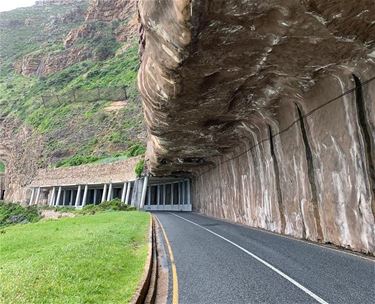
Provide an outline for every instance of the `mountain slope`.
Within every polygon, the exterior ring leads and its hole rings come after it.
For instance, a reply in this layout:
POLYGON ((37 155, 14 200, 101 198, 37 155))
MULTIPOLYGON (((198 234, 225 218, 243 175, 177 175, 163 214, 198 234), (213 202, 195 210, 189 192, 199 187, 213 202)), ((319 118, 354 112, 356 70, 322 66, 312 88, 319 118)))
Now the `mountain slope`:
POLYGON ((120 156, 143 152, 145 134, 142 114, 136 85, 136 77, 139 64, 136 31, 136 7, 134 1, 122 0, 108 1, 51 1, 31 7, 0 13, 0 108, 2 120, 9 121, 18 121, 41 137, 42 153, 37 161, 40 167, 55 165, 75 165, 107 158, 114 159, 120 156), (125 9, 122 14, 118 14, 118 7, 125 9))

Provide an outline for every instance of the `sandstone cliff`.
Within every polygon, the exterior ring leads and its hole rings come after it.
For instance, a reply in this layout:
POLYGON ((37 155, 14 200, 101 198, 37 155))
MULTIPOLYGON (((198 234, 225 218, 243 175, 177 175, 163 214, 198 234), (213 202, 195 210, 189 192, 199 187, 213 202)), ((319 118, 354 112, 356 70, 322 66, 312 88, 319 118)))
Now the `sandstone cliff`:
POLYGON ((40 51, 29 53, 18 60, 15 64, 15 69, 21 74, 27 76, 31 75, 44 76, 60 71, 73 64, 89 59, 99 60, 104 58, 99 58, 95 51, 99 44, 107 44, 109 39, 114 39, 121 43, 129 42, 121 47, 121 52, 125 51, 130 45, 130 42, 135 39, 138 31, 136 0, 108 0, 104 1, 94 0, 90 1, 87 11, 85 10, 88 0, 82 1, 52 0, 38 3, 36 4, 47 6, 53 5, 60 6, 66 6, 70 5, 72 8, 62 15, 55 16, 44 25, 44 31, 48 37, 55 28, 60 28, 67 24, 79 25, 69 31, 66 35, 62 37, 64 48, 52 51, 41 49, 40 51))
POLYGON ((43 157, 43 139, 39 136, 32 132, 32 130, 24 126, 20 126, 20 121, 10 118, 1 118, 0 123, 0 160, 6 165, 5 184, 5 201, 21 202, 25 202, 28 196, 28 191, 27 187, 31 182, 37 173, 37 169, 39 168, 40 162, 43 157))
POLYGON ((8 123, 0 124, 0 161, 3 157, 7 163, 7 180, 6 200, 25 201, 26 192, 37 168, 72 166, 96 162, 114 162, 130 156, 135 156, 143 153, 145 133, 142 118, 141 106, 136 86, 136 80, 139 63, 137 40, 134 36, 136 25, 132 16, 137 16, 135 1, 123 1, 114 0, 104 2, 93 2, 88 10, 88 1, 45 1, 44 6, 33 6, 0 13, 0 117, 8 123), (78 29, 79 35, 68 41, 72 29, 78 29), (124 32, 116 31, 124 26, 124 32), (128 11, 116 12, 120 8, 128 11), (111 13, 107 11, 113 5, 111 13))
POLYGON ((142 64, 139 75, 139 88, 142 94, 149 134, 148 166, 153 174, 192 174, 194 183, 194 205, 198 211, 249 225, 316 241, 331 243, 363 252, 375 253, 374 225, 375 203, 375 107, 374 96, 375 88, 374 7, 369 0, 355 1, 245 1, 225 0, 176 1, 166 0, 155 2, 139 0, 139 9, 143 27, 142 50, 142 64))

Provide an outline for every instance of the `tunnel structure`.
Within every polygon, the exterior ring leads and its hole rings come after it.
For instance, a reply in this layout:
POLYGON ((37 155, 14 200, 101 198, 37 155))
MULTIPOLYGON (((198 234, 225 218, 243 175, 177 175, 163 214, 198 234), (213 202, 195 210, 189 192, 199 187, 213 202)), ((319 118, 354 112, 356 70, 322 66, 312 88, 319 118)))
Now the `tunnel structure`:
POLYGON ((28 186, 29 194, 27 201, 27 205, 38 205, 43 206, 75 208, 79 209, 89 205, 96 205, 116 199, 127 205, 140 209, 155 211, 159 210, 168 211, 192 211, 190 179, 181 177, 155 177, 149 176, 137 177, 135 173, 134 169, 141 157, 136 157, 125 160, 107 164, 99 164, 83 165, 75 167, 46 169, 40 169, 30 185, 28 186))
POLYGON ((295 237, 339 246, 375 255, 375 61, 375 8, 372 1, 277 0, 273 1, 241 0, 151 1, 139 0, 139 9, 141 24, 141 66, 138 78, 149 136, 147 166, 151 176, 189 176, 192 180, 192 200, 193 210, 209 215, 295 237))

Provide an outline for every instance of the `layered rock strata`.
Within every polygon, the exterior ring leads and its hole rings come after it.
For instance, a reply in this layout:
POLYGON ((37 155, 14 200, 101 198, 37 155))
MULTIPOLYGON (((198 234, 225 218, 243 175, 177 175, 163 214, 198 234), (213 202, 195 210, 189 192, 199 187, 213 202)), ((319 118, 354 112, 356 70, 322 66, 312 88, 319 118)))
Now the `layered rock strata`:
POLYGON ((4 187, 5 189, 5 201, 25 203, 28 195, 28 187, 36 174, 39 167, 39 160, 43 158, 42 143, 42 139, 34 134, 31 130, 24 126, 20 127, 20 122, 11 118, 9 118, 0 120, 0 160, 5 163, 6 167, 4 187))
POLYGON ((142 94, 149 133, 148 167, 154 175, 192 174, 194 184, 194 208, 200 212, 296 237, 333 244, 368 253, 375 254, 375 139, 375 47, 374 7, 370 1, 296 1, 216 0, 178 1, 166 0, 155 2, 139 0, 139 8, 142 25, 142 64, 139 75, 139 87, 142 94))
POLYGON ((50 23, 46 25, 45 31, 46 35, 53 30, 53 27, 60 26, 67 23, 77 23, 82 21, 82 25, 71 30, 63 39, 64 49, 51 52, 47 52, 41 51, 28 54, 19 59, 14 66, 16 71, 25 76, 35 75, 40 76, 46 76, 62 70, 74 64, 90 59, 98 60, 93 49, 95 45, 84 44, 89 40, 99 40, 102 30, 97 24, 101 22, 113 26, 113 22, 118 22, 118 26, 114 29, 112 34, 117 41, 123 45, 120 52, 124 51, 129 47, 131 42, 137 37, 139 27, 136 0, 93 0, 89 2, 89 6, 86 13, 82 8, 89 0, 77 1, 45 1, 43 5, 47 5, 80 4, 82 7, 78 6, 61 17, 55 17, 50 23))

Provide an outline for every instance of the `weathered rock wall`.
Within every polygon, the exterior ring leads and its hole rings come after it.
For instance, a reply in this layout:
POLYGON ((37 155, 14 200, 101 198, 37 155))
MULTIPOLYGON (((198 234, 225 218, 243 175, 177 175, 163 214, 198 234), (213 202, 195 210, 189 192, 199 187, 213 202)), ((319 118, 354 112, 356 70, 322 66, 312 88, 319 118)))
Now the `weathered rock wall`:
MULTIPOLYGON (((248 142, 244 142, 231 154, 217 159, 215 168, 198 173, 193 185, 194 197, 193 202, 195 210, 210 215, 300 238, 329 243, 359 251, 375 254, 375 227, 374 223, 375 205, 373 170, 374 166, 374 152, 375 124, 374 105, 375 81, 353 90, 356 85, 351 71, 346 70, 334 75, 325 77, 299 101, 283 100, 278 108, 276 119, 259 124, 252 131, 248 142), (300 120, 300 116, 318 109, 310 115, 300 120), (366 139, 366 132, 371 136, 371 140, 366 139), (333 102, 323 107, 328 100, 333 102)), ((366 80, 371 74, 369 70, 356 75, 366 80)))
POLYGON ((28 188, 39 167, 39 162, 42 158, 43 140, 26 127, 21 125, 19 121, 10 118, 0 120, 0 160, 4 162, 6 166, 5 179, 4 178, 5 198, 6 201, 25 203, 28 195, 28 188))
POLYGON ((142 94, 149 134, 148 167, 153 175, 190 174, 194 176, 194 206, 197 211, 257 227, 310 240, 330 243, 364 252, 375 253, 374 204, 375 81, 365 82, 375 77, 374 8, 372 1, 275 0, 240 0, 163 0, 151 3, 146 0, 138 0, 142 27, 142 63, 139 75, 139 87, 142 94))

